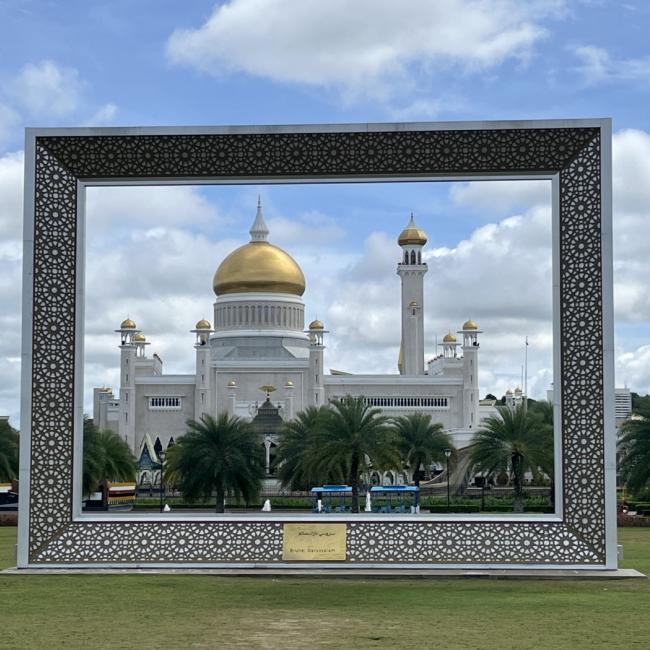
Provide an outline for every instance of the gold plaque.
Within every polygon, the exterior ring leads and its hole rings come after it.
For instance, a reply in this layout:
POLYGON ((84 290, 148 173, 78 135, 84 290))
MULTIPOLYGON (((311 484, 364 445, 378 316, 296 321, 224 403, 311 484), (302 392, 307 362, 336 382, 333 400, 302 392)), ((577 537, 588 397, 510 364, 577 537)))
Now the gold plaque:
POLYGON ((339 560, 344 561, 346 557, 346 523, 331 523, 327 524, 313 523, 296 524, 290 523, 285 523, 283 529, 283 560, 314 561, 330 561, 339 560))

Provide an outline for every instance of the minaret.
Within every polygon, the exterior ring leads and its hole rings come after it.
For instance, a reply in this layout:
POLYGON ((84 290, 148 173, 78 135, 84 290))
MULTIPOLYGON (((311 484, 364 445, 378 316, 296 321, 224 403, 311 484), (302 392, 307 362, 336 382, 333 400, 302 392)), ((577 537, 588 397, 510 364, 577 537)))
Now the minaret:
POLYGON ((210 334, 214 331, 209 321, 202 319, 196 323, 194 330, 190 331, 196 335, 195 345, 196 359, 195 400, 194 419, 199 420, 203 414, 213 414, 211 399, 211 382, 210 353, 209 340, 210 334))
POLYGON ((427 234, 418 227, 411 213, 410 221, 399 236, 398 243, 402 250, 402 259, 397 268, 397 273, 400 277, 402 286, 401 309, 402 328, 399 370, 401 374, 410 375, 424 375, 423 291, 423 279, 428 269, 427 264, 422 262, 422 249, 427 241, 427 234))
POLYGON ((307 383, 308 389, 308 405, 319 407, 323 405, 325 400, 324 385, 324 373, 323 366, 324 352, 323 335, 328 332, 324 328, 324 324, 319 320, 315 320, 310 323, 307 333, 310 342, 309 353, 309 375, 307 383))
POLYGON ((120 328, 114 331, 120 334, 120 360, 119 423, 118 427, 120 436, 125 440, 134 453, 137 453, 135 434, 135 373, 136 357, 138 344, 134 339, 142 333, 136 328, 135 322, 128 318, 121 323, 120 328))
POLYGON ((462 329, 457 332, 463 336, 462 348, 463 352, 463 429, 476 428, 479 421, 479 408, 478 357, 479 349, 478 334, 482 333, 475 321, 469 320, 463 324, 462 329))

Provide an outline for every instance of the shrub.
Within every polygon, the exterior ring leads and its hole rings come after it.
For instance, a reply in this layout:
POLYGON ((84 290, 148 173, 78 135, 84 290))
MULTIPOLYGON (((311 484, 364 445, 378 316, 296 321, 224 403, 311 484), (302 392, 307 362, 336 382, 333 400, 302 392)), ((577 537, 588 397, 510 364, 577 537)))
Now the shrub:
POLYGON ((480 504, 451 504, 448 511, 446 504, 444 505, 439 505, 431 506, 428 510, 432 513, 444 513, 448 512, 453 513, 476 513, 480 512, 480 504))

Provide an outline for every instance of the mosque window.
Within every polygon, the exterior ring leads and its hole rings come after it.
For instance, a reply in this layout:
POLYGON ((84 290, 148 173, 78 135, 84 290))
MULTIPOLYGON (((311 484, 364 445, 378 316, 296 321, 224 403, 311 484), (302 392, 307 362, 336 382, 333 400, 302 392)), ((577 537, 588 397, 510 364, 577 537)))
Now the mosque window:
MULTIPOLYGON (((369 406, 392 408, 412 408, 445 409, 449 408, 448 397, 416 396, 418 397, 368 397, 364 398, 365 404, 369 406)), ((342 396, 339 400, 343 401, 342 396)))
POLYGON ((149 398, 149 410, 181 410, 182 406, 181 397, 157 396, 149 398))

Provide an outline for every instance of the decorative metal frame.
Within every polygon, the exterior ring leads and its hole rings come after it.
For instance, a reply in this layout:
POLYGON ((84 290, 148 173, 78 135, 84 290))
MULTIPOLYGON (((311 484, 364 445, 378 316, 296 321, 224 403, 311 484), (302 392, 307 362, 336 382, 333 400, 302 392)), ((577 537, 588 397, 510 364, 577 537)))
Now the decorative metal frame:
POLYGON ((39 568, 83 566, 290 566, 282 561, 282 517, 180 518, 169 516, 92 517, 79 512, 80 455, 82 391, 84 189, 86 184, 299 182, 420 180, 447 178, 545 178, 553 180, 554 224, 554 309, 556 412, 557 513, 552 516, 355 518, 349 520, 346 567, 411 566, 614 569, 616 565, 611 219, 611 121, 599 120, 189 128, 27 129, 26 152, 22 415, 18 567, 39 568))

